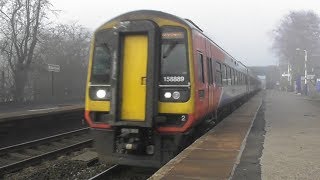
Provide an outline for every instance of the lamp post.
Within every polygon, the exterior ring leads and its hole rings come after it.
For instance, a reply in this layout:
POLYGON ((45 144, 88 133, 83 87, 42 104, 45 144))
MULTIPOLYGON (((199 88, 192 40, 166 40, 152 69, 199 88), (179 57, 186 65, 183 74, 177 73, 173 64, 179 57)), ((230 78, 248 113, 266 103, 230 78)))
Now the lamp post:
MULTIPOLYGON (((304 94, 306 95, 308 94, 308 90, 307 87, 308 89, 307 82, 307 64, 308 54, 307 50, 303 50, 305 54, 304 61, 304 71, 305 69, 304 76, 304 94)), ((297 51, 301 50, 299 49, 301 48, 296 48, 297 51)))
POLYGON ((287 71, 288 77, 289 86, 290 90, 288 91, 291 91, 292 87, 292 80, 291 67, 289 60, 288 62, 288 68, 287 69, 288 73, 287 71))

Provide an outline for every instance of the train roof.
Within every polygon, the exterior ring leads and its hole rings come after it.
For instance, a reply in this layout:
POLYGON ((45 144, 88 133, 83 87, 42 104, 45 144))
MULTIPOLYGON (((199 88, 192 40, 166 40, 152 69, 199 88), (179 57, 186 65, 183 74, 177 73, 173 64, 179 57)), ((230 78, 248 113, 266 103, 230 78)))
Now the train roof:
POLYGON ((136 10, 138 11, 133 11, 122 14, 112 19, 105 23, 106 24, 113 21, 121 21, 133 19, 144 18, 148 16, 150 17, 151 16, 158 17, 171 20, 185 25, 193 29, 197 29, 200 31, 202 31, 197 25, 190 20, 186 19, 183 19, 177 16, 167 13, 161 11, 151 10, 136 10))
POLYGON ((245 69, 250 69, 242 63, 243 62, 237 60, 222 48, 209 37, 205 34, 204 33, 202 29, 192 21, 188 19, 184 19, 174 15, 160 11, 152 10, 136 10, 138 11, 133 11, 125 13, 114 18, 108 21, 101 26, 102 27, 106 24, 111 22, 114 21, 122 21, 126 20, 143 18, 150 17, 158 17, 171 20, 182 24, 186 26, 199 32, 214 44, 222 51, 227 55, 236 63, 241 66, 245 69))

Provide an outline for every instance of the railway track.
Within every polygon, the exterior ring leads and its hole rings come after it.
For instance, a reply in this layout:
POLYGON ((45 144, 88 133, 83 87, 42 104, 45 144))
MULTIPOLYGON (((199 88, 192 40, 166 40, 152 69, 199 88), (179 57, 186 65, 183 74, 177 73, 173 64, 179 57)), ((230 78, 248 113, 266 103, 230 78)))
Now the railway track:
POLYGON ((116 164, 109 167, 109 168, 98 174, 88 179, 91 180, 112 180, 131 179, 135 179, 139 180, 139 179, 143 180, 148 178, 158 169, 154 168, 150 168, 140 167, 129 166, 116 164))
POLYGON ((28 166, 40 163, 44 160, 52 159, 59 155, 64 154, 86 147, 92 146, 93 141, 89 135, 88 137, 89 128, 83 128, 81 129, 72 131, 48 137, 19 144, 3 148, 0 149, 0 177, 6 174, 17 171, 28 166))
POLYGON ((90 180, 102 180, 106 179, 111 178, 112 175, 115 174, 119 173, 120 171, 124 169, 125 166, 119 165, 118 164, 111 166, 111 167, 104 171, 100 173, 89 179, 90 180))

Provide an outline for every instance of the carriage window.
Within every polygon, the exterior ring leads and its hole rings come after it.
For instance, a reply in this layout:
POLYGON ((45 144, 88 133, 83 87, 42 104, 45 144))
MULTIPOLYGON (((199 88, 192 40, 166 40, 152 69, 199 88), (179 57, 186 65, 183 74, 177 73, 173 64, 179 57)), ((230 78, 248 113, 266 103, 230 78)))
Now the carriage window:
POLYGON ((207 68, 208 82, 209 84, 213 84, 212 75, 212 67, 211 63, 212 65, 211 59, 207 57, 207 68))
POLYGON ((242 74, 242 85, 245 85, 245 76, 246 75, 242 74))
POLYGON ((227 85, 231 85, 231 70, 229 66, 228 65, 226 72, 226 83, 227 85))
POLYGON ((197 64, 198 62, 198 80, 203 83, 204 83, 204 75, 203 60, 203 55, 200 53, 198 53, 197 64))
POLYGON ((230 73, 231 85, 234 85, 234 72, 233 68, 230 68, 230 73))
POLYGON ((234 79, 236 85, 238 83, 237 78, 238 80, 238 73, 235 69, 235 78, 234 79))
POLYGON ((228 85, 228 84, 227 81, 228 83, 227 78, 227 69, 226 65, 222 65, 222 84, 224 85, 228 85))
POLYGON ((213 84, 215 80, 215 76, 214 71, 215 73, 214 69, 215 70, 214 62, 210 57, 211 67, 212 72, 211 70, 212 80, 212 84, 213 84))
POLYGON ((228 81, 229 85, 232 85, 233 84, 232 80, 233 80, 232 68, 229 67, 228 69, 229 71, 229 76, 230 74, 228 81))
POLYGON ((108 83, 110 82, 111 66, 111 53, 109 48, 106 43, 101 45, 97 45, 94 50, 93 60, 92 71, 91 82, 94 83, 108 83))
POLYGON ((232 84, 235 85, 237 83, 235 81, 236 77, 236 73, 234 69, 232 69, 232 84))
POLYGON ((239 76, 238 71, 235 70, 235 83, 237 86, 238 82, 238 74, 239 76))
POLYGON ((216 82, 218 85, 222 85, 222 77, 221 64, 218 62, 216 62, 216 82))

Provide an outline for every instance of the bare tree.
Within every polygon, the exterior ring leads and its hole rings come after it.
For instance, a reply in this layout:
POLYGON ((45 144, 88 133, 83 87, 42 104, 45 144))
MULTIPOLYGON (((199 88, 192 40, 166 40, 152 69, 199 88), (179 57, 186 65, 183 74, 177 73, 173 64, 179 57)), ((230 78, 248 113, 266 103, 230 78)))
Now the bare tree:
POLYGON ((273 49, 279 58, 279 64, 284 66, 284 69, 286 69, 288 64, 290 64, 292 68, 294 76, 302 73, 304 68, 304 63, 303 58, 301 53, 299 56, 299 52, 296 51, 297 48, 308 51, 311 58, 313 53, 319 49, 320 35, 320 18, 315 12, 311 11, 295 11, 291 12, 282 19, 280 23, 273 31, 273 49))
POLYGON ((23 101, 24 88, 28 79, 28 71, 32 62, 34 58, 34 53, 38 40, 39 32, 47 16, 47 13, 50 9, 50 4, 48 0, 0 0, 0 22, 1 26, 0 35, 0 46, 1 52, 4 56, 6 61, 8 61, 9 66, 12 72, 14 81, 14 92, 15 101, 19 102, 23 101))
POLYGON ((80 100, 83 98, 85 85, 88 58, 91 32, 87 29, 80 25, 74 23, 69 25, 63 24, 59 24, 46 30, 41 32, 39 37, 40 39, 38 46, 35 53, 35 58, 37 58, 37 64, 33 64, 35 68, 37 65, 39 71, 34 79, 36 84, 35 92, 37 93, 36 99, 43 101, 47 101, 51 96, 51 92, 50 94, 52 84, 50 79, 51 75, 47 70, 47 64, 55 64, 60 65, 60 72, 54 74, 54 80, 54 100, 59 101, 80 100))

